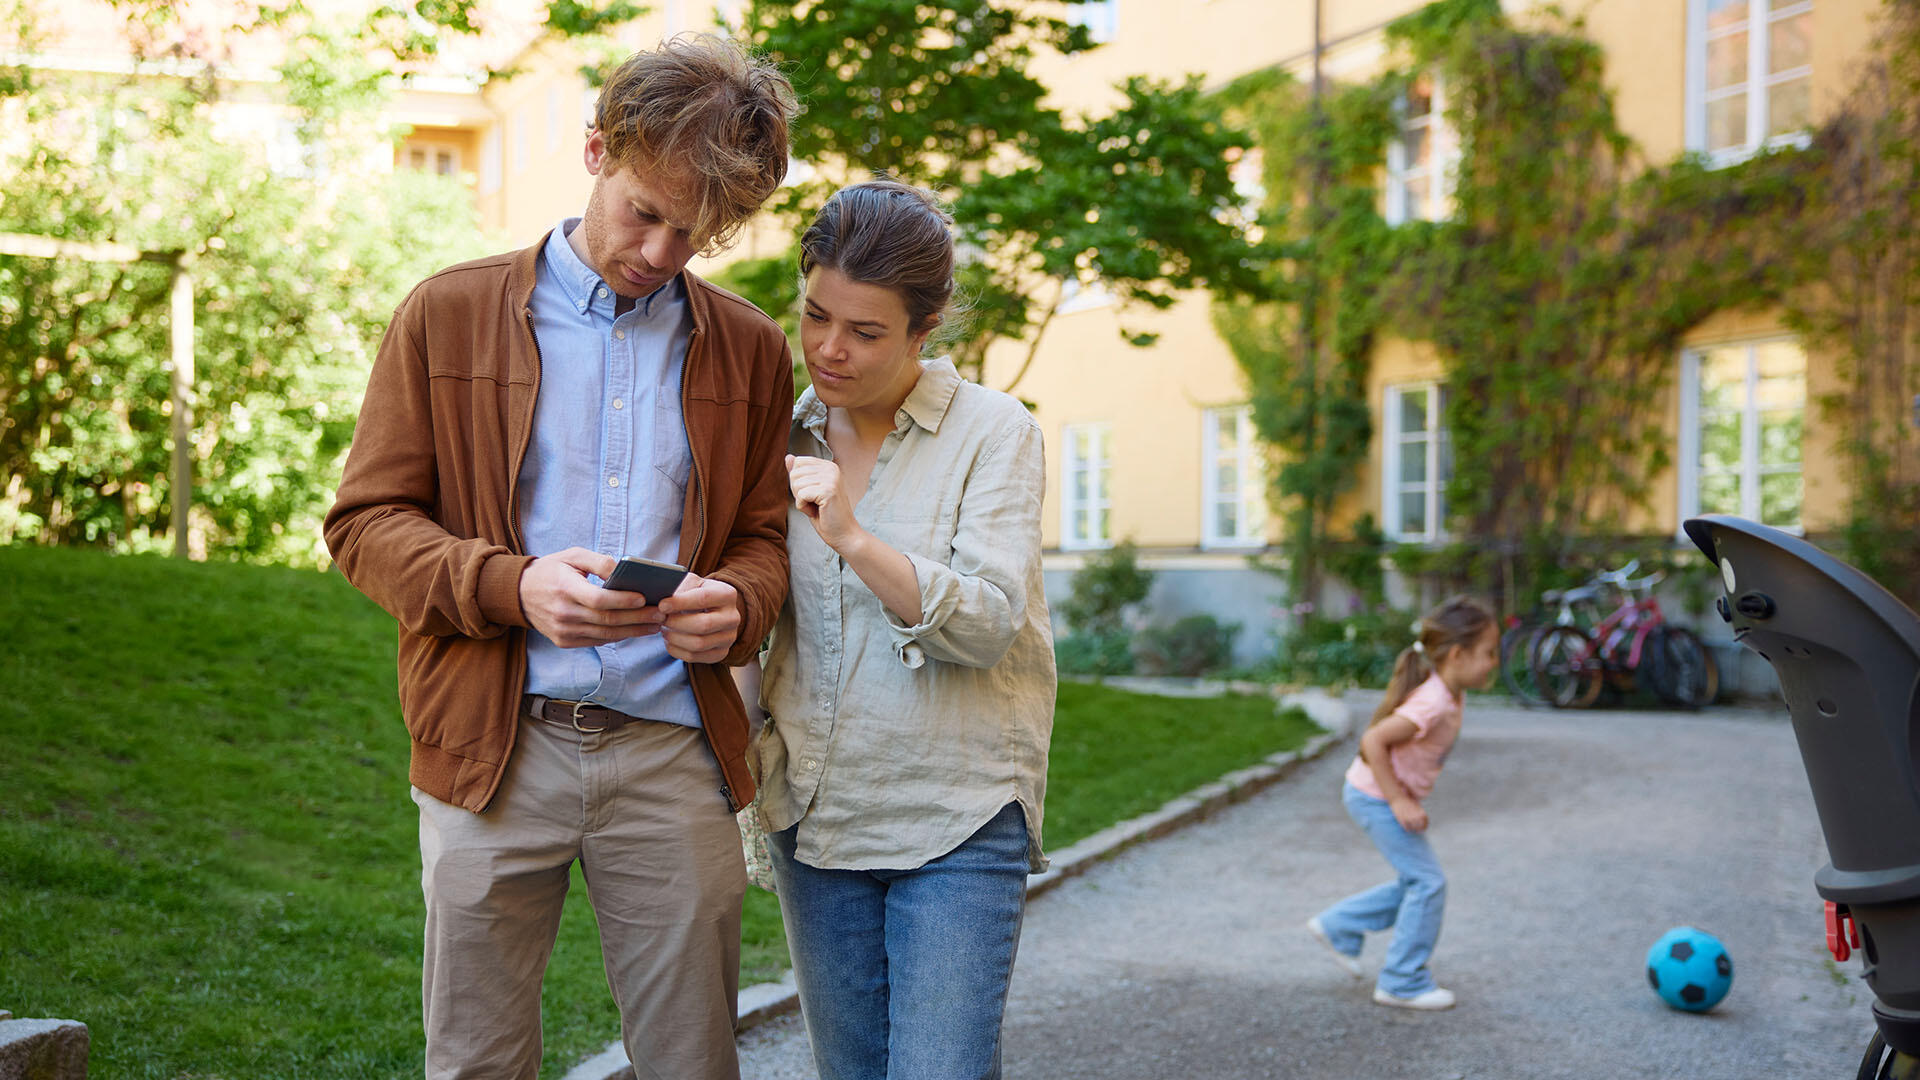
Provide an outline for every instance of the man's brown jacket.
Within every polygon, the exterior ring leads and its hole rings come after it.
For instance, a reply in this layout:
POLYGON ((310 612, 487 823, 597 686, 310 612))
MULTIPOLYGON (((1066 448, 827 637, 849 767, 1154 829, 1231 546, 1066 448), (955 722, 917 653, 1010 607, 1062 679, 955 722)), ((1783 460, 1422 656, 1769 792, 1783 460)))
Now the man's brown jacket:
MULTIPOLYGON (((514 746, 526 673, 527 619, 519 604, 518 581, 528 562, 516 515, 516 482, 529 440, 542 371, 529 307, 544 238, 529 248, 449 267, 416 286, 397 311, 378 352, 337 498, 325 521, 325 539, 344 577, 399 620, 399 696, 412 743, 410 782, 431 796, 479 813, 489 805, 514 746)), ((752 659, 784 603, 787 585, 785 452, 793 399, 791 357, 783 332, 752 304, 683 272, 693 326, 686 353, 681 404, 692 455, 678 562, 738 589, 743 623, 726 665, 752 659)), ((724 664, 689 664, 689 675, 709 745, 721 766, 725 795, 736 809, 750 801, 755 787, 744 760, 749 730, 743 705, 724 664)))

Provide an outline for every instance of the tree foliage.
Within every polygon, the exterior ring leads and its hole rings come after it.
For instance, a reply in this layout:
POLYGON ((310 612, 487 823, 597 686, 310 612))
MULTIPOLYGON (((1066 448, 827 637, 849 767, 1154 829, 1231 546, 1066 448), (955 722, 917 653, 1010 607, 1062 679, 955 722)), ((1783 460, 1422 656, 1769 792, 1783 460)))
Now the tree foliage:
POLYGON ((1029 363, 1069 285, 1106 288, 1122 300, 1164 308, 1176 290, 1202 285, 1230 291, 1246 283, 1246 239, 1226 161, 1244 143, 1194 81, 1170 85, 1137 78, 1125 82, 1114 110, 1091 116, 1070 115, 1046 103, 1046 89, 1027 69, 1041 53, 1070 54, 1092 47, 1084 26, 1043 14, 1037 5, 907 0, 754 0, 745 15, 750 42, 784 65, 807 107, 793 133, 794 153, 817 171, 777 206, 798 225, 843 185, 881 171, 941 192, 952 201, 968 262, 961 275, 970 321, 954 348, 955 361, 976 377, 993 342, 1025 339, 1029 363))
MULTIPOLYGON (((3 72, 0 103, 11 134, 1 164, 0 231, 177 253, 196 285, 193 532, 196 550, 253 559, 312 563, 322 557, 317 525, 335 482, 374 347, 403 291, 433 269, 484 250, 471 197, 456 181, 379 168, 392 157, 388 132, 369 122, 378 99, 360 28, 333 29, 293 8, 277 13, 292 25, 281 75, 293 123, 283 140, 229 129, 218 110, 238 89, 217 74, 226 43, 184 33, 164 3, 121 3, 132 43, 146 57, 172 60, 167 74, 85 75, 16 64, 3 72)), ((0 256, 0 476, 0 542, 87 544, 134 550, 162 546, 183 523, 171 520, 168 265, 0 256)), ((24 46, 52 8, 24 1, 9 11, 24 46)))

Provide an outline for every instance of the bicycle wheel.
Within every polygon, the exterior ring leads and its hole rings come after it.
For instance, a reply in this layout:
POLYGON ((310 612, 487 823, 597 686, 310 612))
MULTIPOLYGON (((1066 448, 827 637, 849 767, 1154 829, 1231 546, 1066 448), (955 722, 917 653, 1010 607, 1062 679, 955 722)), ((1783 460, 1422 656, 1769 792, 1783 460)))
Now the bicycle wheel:
POLYGON ((1575 627, 1555 626, 1545 630, 1529 648, 1530 664, 1536 686, 1545 699, 1557 708, 1588 707, 1597 699, 1602 683, 1602 664, 1592 653, 1589 636, 1575 627))
POLYGON ((1529 706, 1546 703, 1546 698, 1540 691, 1533 677, 1531 662, 1531 644, 1543 629, 1536 624, 1524 622, 1505 631, 1500 642, 1499 667, 1501 680, 1511 695, 1522 705, 1529 706))
POLYGON ((1718 671, 1711 655, 1692 632, 1682 627, 1667 626, 1647 640, 1649 649, 1658 649, 1658 656, 1651 659, 1651 672, 1655 677, 1655 689, 1667 703, 1689 709, 1696 709, 1715 700, 1718 692, 1718 671))

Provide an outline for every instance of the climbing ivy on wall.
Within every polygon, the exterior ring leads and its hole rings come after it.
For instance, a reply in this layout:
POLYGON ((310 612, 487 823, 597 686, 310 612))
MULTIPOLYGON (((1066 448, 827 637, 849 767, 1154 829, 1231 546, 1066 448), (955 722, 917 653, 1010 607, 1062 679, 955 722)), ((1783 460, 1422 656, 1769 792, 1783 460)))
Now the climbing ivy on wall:
POLYGON ((1817 134, 1812 147, 1818 172, 1817 193, 1805 205, 1802 229, 1812 285, 1795 293, 1788 308, 1798 328, 1814 343, 1833 349, 1844 359, 1842 388, 1822 403, 1834 428, 1842 433, 1852 470, 1850 515, 1843 534, 1846 557, 1911 603, 1920 602, 1920 425, 1920 87, 1920 0, 1895 0, 1884 6, 1878 44, 1845 103, 1817 134))
POLYGON ((1328 513, 1366 459, 1372 430, 1365 392, 1372 346, 1385 333, 1432 344, 1445 367, 1454 476, 1447 492, 1451 531, 1470 538, 1453 573, 1516 602, 1591 548, 1591 536, 1622 530, 1629 510, 1649 505, 1649 480, 1669 463, 1671 384, 1682 337, 1716 310, 1779 307, 1811 337, 1841 345, 1853 360, 1851 388, 1830 406, 1872 419, 1853 426, 1858 498, 1851 534, 1866 547, 1920 526, 1920 456, 1902 411, 1913 396, 1916 274, 1915 101, 1920 94, 1920 0, 1892 0, 1878 77, 1802 150, 1787 148, 1714 170, 1695 158, 1653 166, 1620 130, 1604 80, 1604 56, 1574 20, 1516 26, 1493 0, 1442 0, 1390 27, 1400 64, 1369 83, 1312 90, 1270 73, 1246 79, 1224 91, 1264 148, 1267 191, 1261 221, 1279 252, 1258 304, 1218 305, 1215 320, 1250 380, 1256 426, 1285 456, 1273 490, 1286 522, 1284 547, 1296 596, 1315 596, 1326 556, 1357 541, 1331 535, 1328 513), (1411 80, 1429 72, 1446 87, 1447 120, 1462 142, 1447 220, 1388 227, 1379 215, 1382 151, 1397 134, 1396 106, 1411 80))

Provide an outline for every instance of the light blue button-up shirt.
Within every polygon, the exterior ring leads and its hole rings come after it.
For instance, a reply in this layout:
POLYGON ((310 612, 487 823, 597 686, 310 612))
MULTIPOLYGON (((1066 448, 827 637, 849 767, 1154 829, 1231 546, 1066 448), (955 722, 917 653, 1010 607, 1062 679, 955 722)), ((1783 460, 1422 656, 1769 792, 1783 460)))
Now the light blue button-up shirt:
MULTIPOLYGON (((683 284, 677 277, 615 318, 616 296, 580 258, 565 238, 580 221, 570 217, 552 232, 540 260, 530 307, 541 360, 541 378, 530 442, 518 478, 518 512, 527 553, 540 557, 575 545, 613 556, 634 555, 672 562, 678 560, 683 504, 692 460, 681 405, 682 375, 692 324, 683 284)), ((652 635, 595 647, 562 648, 530 628, 527 692, 557 699, 589 701, 634 716, 698 727, 701 721, 684 663, 668 655, 662 637, 652 635)))

